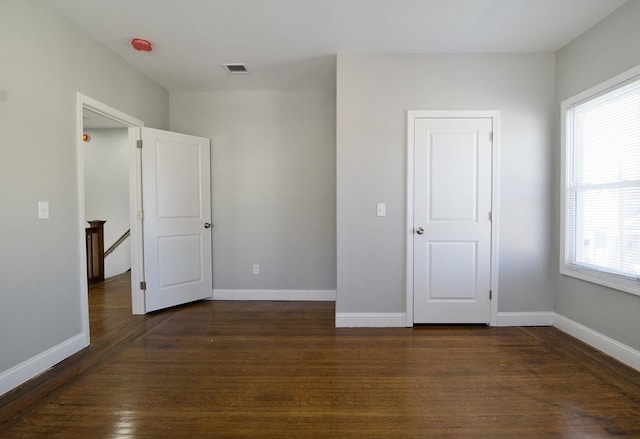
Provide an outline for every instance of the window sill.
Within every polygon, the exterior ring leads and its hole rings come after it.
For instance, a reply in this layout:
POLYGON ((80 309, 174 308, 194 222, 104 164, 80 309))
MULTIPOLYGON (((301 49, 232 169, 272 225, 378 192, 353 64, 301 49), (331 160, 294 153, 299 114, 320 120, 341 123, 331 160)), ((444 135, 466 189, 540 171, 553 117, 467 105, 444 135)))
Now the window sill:
POLYGON ((640 296, 640 282, 615 276, 602 273, 584 268, 580 268, 571 266, 561 265, 560 269, 560 273, 567 276, 579 279, 610 288, 628 293, 636 296, 640 296))

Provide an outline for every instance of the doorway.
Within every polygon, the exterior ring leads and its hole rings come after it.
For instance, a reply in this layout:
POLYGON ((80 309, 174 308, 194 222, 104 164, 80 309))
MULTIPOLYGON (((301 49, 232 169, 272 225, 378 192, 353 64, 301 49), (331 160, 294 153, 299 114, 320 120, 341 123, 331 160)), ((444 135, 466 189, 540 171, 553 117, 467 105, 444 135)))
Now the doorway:
POLYGON ((87 227, 88 290, 90 333, 94 342, 105 337, 132 317, 130 283, 131 255, 130 249, 129 174, 128 127, 119 122, 96 113, 87 108, 83 108, 83 123, 84 161, 83 165, 85 217, 89 223, 87 227), (95 234, 96 228, 101 232, 95 234))
POLYGON ((103 251, 92 261, 93 254, 88 250, 88 264, 89 278, 100 280, 124 273, 131 268, 129 235, 130 231, 129 198, 129 169, 128 128, 121 124, 84 108, 83 113, 84 173, 84 191, 85 217, 89 222, 100 221, 98 228, 102 229, 100 246, 103 251), (95 275, 91 276, 92 269, 98 265, 95 275))
MULTIPOLYGON (((83 114, 95 114, 127 129, 127 147, 129 156, 128 187, 129 196, 131 309, 133 314, 140 314, 211 297, 213 292, 211 255, 212 233, 210 182, 210 139, 144 127, 142 122, 78 92, 77 99, 77 144, 80 230, 84 230, 86 222, 89 218, 85 218, 85 180, 84 169, 83 114)), ((80 241, 81 281, 82 318, 86 347, 90 341, 87 270, 87 259, 84 236, 80 241)))
POLYGON ((411 326, 415 323, 476 323, 495 324, 497 312, 497 175, 498 113, 494 111, 409 111, 408 116, 407 181, 407 325, 411 326))
MULTIPOLYGON (((143 122, 91 98, 77 93, 77 150, 80 226, 79 231, 85 229, 88 220, 99 219, 86 217, 87 207, 91 208, 91 204, 86 202, 86 191, 88 176, 85 175, 85 163, 87 159, 86 148, 86 143, 83 138, 85 128, 127 130, 120 133, 120 140, 127 143, 122 152, 127 155, 128 169, 123 173, 129 178, 124 184, 127 195, 120 194, 123 199, 118 204, 128 204, 129 244, 129 257, 125 263, 130 262, 131 310, 132 314, 144 314, 144 298, 141 291, 133 287, 143 280, 141 241, 141 223, 137 218, 138 207, 141 203, 140 159, 136 144, 143 122)), ((84 233, 80 240, 81 270, 81 296, 83 319, 83 331, 86 346, 90 345, 90 327, 86 254, 84 233)), ((118 220, 124 225, 128 221, 120 215, 118 220)))

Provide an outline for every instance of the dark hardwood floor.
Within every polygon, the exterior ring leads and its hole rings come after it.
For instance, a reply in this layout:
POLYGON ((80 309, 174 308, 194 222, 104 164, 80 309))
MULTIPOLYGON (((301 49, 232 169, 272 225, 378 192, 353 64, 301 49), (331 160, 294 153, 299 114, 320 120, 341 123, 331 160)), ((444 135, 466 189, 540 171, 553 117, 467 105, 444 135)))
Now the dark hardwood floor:
POLYGON ((411 329, 334 329, 334 303, 313 302, 201 302, 142 317, 130 315, 128 274, 91 289, 92 346, 0 399, 0 438, 278 438, 282 437, 333 438, 598 438, 615 437, 640 438, 640 374, 553 328, 493 328, 478 326, 430 326, 411 329))
POLYGON ((91 338, 92 342, 103 340, 121 332, 132 322, 137 319, 142 320, 145 318, 138 316, 133 316, 131 312, 130 281, 130 273, 126 273, 119 276, 109 278, 104 281, 90 285, 89 306, 90 328, 91 338))

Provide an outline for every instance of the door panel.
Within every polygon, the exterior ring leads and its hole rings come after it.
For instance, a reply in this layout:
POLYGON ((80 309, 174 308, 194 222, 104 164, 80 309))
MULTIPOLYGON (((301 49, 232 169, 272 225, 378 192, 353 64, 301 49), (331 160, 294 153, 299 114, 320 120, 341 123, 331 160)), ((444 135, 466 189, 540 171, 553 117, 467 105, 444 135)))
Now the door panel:
POLYGON ((155 163, 157 171, 156 211, 156 217, 160 219, 177 218, 195 218, 200 219, 202 215, 201 208, 201 177, 200 173, 201 163, 201 145, 171 142, 161 139, 156 139, 156 159, 155 163))
POLYGON ((492 122, 490 118, 418 118, 415 123, 415 138, 414 224, 416 228, 422 228, 424 232, 414 234, 414 323, 488 323, 490 319, 491 219, 491 161, 492 147, 491 136, 492 122))
POLYGON ((201 261, 200 256, 202 253, 202 236, 198 234, 192 235, 168 236, 157 237, 158 244, 159 270, 159 280, 158 285, 160 288, 202 281, 201 261), (182 258, 176 260, 175 255, 182 255, 182 258))
POLYGON ((429 152, 430 178, 428 184, 430 222, 443 221, 475 221, 477 217, 477 145, 475 141, 475 133, 469 132, 446 132, 442 133, 434 132, 431 138, 429 152))
POLYGON ((143 209, 144 213, 143 228, 144 264, 146 286, 145 299, 145 308, 147 312, 211 297, 212 287, 211 229, 204 226, 211 221, 210 166, 210 150, 209 139, 148 128, 143 128, 142 172, 143 178, 143 209))
POLYGON ((436 242, 430 241, 429 246, 429 269, 430 275, 428 292, 430 301, 443 300, 475 300, 475 285, 477 277, 476 269, 477 265, 477 242, 436 242))

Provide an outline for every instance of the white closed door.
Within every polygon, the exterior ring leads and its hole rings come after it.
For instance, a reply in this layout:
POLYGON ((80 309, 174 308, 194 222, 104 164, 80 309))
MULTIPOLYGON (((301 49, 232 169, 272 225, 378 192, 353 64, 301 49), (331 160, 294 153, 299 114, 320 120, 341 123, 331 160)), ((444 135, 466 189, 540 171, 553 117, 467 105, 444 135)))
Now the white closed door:
POLYGON ((492 118, 416 118, 414 126, 414 235, 413 283, 414 289, 414 323, 489 323, 491 315, 490 296, 491 248, 492 123, 492 118))
POLYGON ((146 284, 145 299, 145 308, 147 312, 212 297, 211 205, 210 172, 210 144, 209 139, 143 127, 142 170, 144 274, 146 284))

